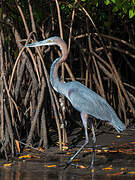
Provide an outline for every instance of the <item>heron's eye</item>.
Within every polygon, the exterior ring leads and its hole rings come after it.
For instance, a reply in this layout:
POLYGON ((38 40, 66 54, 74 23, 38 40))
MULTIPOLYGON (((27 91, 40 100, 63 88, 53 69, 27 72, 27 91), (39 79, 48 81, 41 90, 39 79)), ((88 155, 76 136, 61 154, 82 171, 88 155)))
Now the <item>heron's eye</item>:
POLYGON ((51 41, 53 40, 48 40, 49 43, 53 42, 51 41))

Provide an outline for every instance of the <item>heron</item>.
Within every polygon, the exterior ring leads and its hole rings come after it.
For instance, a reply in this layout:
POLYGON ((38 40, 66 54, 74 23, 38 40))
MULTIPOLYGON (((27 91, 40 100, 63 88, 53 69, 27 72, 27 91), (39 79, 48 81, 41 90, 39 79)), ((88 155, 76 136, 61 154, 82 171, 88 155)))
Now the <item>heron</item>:
MULTIPOLYGON (((118 117, 113 108, 108 104, 106 100, 96 93, 79 82, 78 81, 74 81, 63 83, 65 82, 60 81, 59 77, 58 76, 58 70, 61 64, 66 61, 68 54, 67 46, 64 40, 63 40, 59 37, 55 36, 47 39, 30 44, 27 44, 26 47, 46 46, 50 46, 55 45, 60 47, 61 52, 61 56, 56 59, 53 63, 50 70, 50 80, 51 84, 55 91, 61 94, 67 98, 71 103, 74 108, 80 112, 81 119, 83 124, 85 135, 85 140, 83 144, 75 154, 68 160, 67 165, 69 165, 73 160, 82 150, 88 143, 89 140, 88 135, 87 127, 88 119, 92 117, 93 118, 99 119, 103 121, 108 121, 110 125, 112 125, 116 130, 118 132, 122 131, 126 129, 126 127, 118 117)), ((91 119, 90 120, 92 132, 92 141, 93 145, 96 143, 96 138, 93 123, 91 119)), ((94 154, 95 150, 94 145, 93 147, 91 164, 91 168, 93 168, 94 158, 94 154)))

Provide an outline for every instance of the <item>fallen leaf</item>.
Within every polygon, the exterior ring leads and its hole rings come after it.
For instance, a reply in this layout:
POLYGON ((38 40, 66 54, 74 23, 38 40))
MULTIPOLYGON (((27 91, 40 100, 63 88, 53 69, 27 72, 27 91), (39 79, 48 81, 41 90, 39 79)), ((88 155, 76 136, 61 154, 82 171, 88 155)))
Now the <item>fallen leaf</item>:
POLYGON ((29 154, 26 155, 21 156, 17 157, 20 159, 27 158, 31 158, 33 156, 29 154))
POLYGON ((91 152, 91 149, 84 149, 83 151, 84 153, 91 152))
POLYGON ((118 138, 120 138, 120 135, 115 136, 118 138))
POLYGON ((118 173, 108 174, 106 175, 108 176, 117 176, 125 173, 123 172, 116 172, 118 173))
POLYGON ((3 165, 5 167, 9 167, 13 164, 12 163, 8 163, 3 165))
POLYGON ((102 170, 112 170, 112 165, 109 166, 105 168, 102 168, 102 170))
POLYGON ((135 142, 130 142, 131 144, 135 144, 135 142))
POLYGON ((70 152, 66 152, 67 155, 70 155, 72 153, 70 152))
POLYGON ((80 161, 80 160, 76 158, 77 159, 73 159, 73 162, 77 162, 80 161))
POLYGON ((28 148, 23 151, 32 151, 30 150, 32 149, 28 148))
POLYGON ((127 169, 125 168, 121 168, 122 169, 119 169, 123 171, 127 169))
POLYGON ((124 150, 120 149, 119 149, 118 152, 122 152, 123 154, 124 150))
POLYGON ((96 152, 101 153, 103 151, 99 149, 97 150, 96 151, 96 152))
POLYGON ((56 165, 44 165, 44 167, 51 168, 52 167, 56 167, 56 165))
POLYGON ((94 150, 90 149, 89 148, 89 152, 92 152, 94 150))
POLYGON ((45 149, 44 149, 40 147, 36 149, 40 150, 38 151, 45 152, 45 149))
POLYGON ((108 152, 110 150, 105 149, 104 152, 108 152))
POLYGON ((85 166, 81 165, 78 167, 82 169, 87 168, 85 166))
POLYGON ((129 172, 127 173, 129 174, 135 174, 135 171, 131 171, 129 172))
POLYGON ((119 152, 117 150, 110 150, 108 151, 112 153, 119 152))

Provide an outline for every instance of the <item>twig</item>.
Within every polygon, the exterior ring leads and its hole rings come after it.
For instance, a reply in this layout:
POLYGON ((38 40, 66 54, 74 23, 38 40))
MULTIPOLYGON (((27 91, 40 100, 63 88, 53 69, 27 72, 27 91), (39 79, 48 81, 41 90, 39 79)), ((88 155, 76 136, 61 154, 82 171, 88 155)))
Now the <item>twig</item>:
POLYGON ((21 8, 19 4, 18 0, 15 0, 16 4, 22 18, 26 32, 27 36, 29 36, 29 30, 26 22, 25 17, 21 8))
POLYGON ((27 144, 30 144, 31 143, 32 135, 33 137, 33 132, 34 132, 37 120, 38 117, 41 110, 42 105, 44 100, 45 84, 43 82, 43 77, 42 79, 42 83, 40 96, 38 104, 36 110, 32 123, 31 127, 27 140, 27 144))
POLYGON ((29 8, 31 21, 32 27, 32 31, 35 32, 36 32, 36 27, 33 15, 32 8, 30 1, 31 0, 28 0, 28 4, 29 8))
MULTIPOLYGON (((119 42, 133 49, 135 49, 135 46, 131 44, 126 41, 112 36, 103 34, 100 34, 101 36, 107 38, 107 39, 111 39, 119 42)), ((97 35, 96 32, 95 35, 97 35)))
POLYGON ((1 74, 0 79, 0 117, 1 121, 0 128, 1 133, 0 131, 0 137, 3 142, 4 136, 4 86, 3 82, 4 68, 3 52, 2 38, 3 34, 1 27, 0 29, 0 70, 1 74))

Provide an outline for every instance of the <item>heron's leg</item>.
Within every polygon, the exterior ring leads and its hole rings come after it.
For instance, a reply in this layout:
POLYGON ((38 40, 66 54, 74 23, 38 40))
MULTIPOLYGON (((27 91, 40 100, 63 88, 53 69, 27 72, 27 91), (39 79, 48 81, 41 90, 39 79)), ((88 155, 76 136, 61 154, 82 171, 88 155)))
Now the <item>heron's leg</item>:
POLYGON ((79 154, 86 145, 88 142, 88 136, 87 127, 87 123, 88 115, 86 113, 82 112, 81 111, 81 116, 84 128, 85 132, 85 142, 84 143, 78 151, 71 157, 67 163, 67 165, 71 163, 74 158, 79 154))
POLYGON ((92 147, 93 145, 92 152, 92 156, 90 168, 91 169, 95 168, 94 167, 95 151, 95 147, 96 139, 93 123, 91 119, 90 121, 92 130, 93 137, 92 138, 92 147))
POLYGON ((96 138, 94 128, 92 120, 90 120, 91 127, 92 131, 92 136, 93 134, 92 140, 93 146, 95 146, 96 140, 96 138))
POLYGON ((91 156, 92 154, 91 160, 90 169, 93 169, 94 167, 95 154, 95 147, 93 147, 92 152, 91 156))

